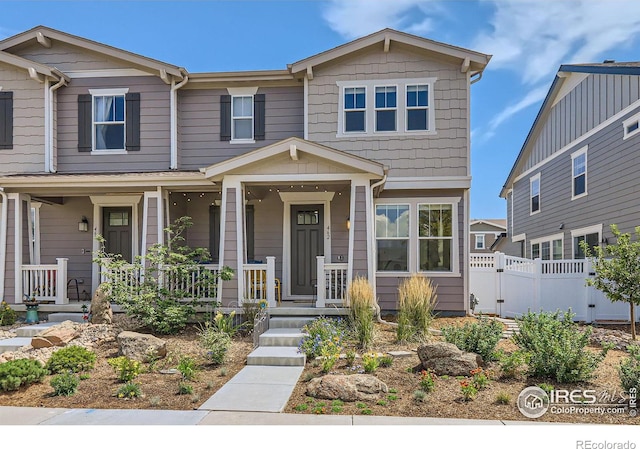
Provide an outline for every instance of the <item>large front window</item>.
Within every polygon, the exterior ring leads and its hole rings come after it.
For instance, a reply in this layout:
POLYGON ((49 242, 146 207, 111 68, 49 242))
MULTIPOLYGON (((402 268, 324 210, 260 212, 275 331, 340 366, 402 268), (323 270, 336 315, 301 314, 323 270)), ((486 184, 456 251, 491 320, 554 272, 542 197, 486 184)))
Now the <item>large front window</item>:
POLYGON ((418 208, 419 264, 420 271, 451 271, 452 265, 452 242, 453 238, 452 223, 452 204, 420 204, 418 208))
POLYGON ((234 96, 232 99, 232 140, 252 140, 254 127, 253 122, 253 96, 234 96))
POLYGON ((125 95, 97 95, 93 97, 93 116, 94 138, 94 150, 125 150, 125 95))
POLYGON ((376 206, 376 229, 377 251, 377 267, 378 271, 400 271, 405 272, 409 270, 408 258, 409 250, 409 221, 410 209, 408 205, 400 205, 387 204, 376 206))

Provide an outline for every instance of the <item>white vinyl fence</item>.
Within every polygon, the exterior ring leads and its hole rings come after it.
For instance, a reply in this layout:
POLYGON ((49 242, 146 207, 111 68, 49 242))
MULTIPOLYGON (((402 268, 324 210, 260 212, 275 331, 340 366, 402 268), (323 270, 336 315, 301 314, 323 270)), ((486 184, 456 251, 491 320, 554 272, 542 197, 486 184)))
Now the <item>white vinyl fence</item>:
POLYGON ((627 303, 621 302, 612 303, 601 291, 586 285, 586 279, 593 274, 590 260, 533 260, 515 257, 498 252, 492 254, 483 253, 470 254, 470 292, 479 300, 474 312, 494 314, 499 316, 512 318, 530 311, 537 312, 541 311, 572 310, 575 320, 587 322, 610 320, 629 320, 629 307, 627 303))

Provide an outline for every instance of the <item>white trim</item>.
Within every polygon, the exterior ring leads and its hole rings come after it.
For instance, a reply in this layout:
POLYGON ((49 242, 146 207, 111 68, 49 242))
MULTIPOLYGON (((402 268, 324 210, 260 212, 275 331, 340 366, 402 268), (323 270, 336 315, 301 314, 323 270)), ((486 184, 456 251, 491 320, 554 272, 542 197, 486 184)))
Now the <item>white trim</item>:
POLYGON ((562 73, 565 75, 562 85, 551 106, 552 107, 558 103, 576 87, 590 75, 586 73, 566 72, 560 72, 558 75, 562 73))
POLYGON ((564 259, 564 232, 555 234, 530 240, 530 249, 535 244, 540 244, 540 257, 542 257, 542 243, 549 242, 550 258, 549 260, 556 260, 564 259), (553 256, 553 242, 557 240, 561 240, 562 250, 561 254, 559 259, 555 259, 553 256))
POLYGON ((50 136, 53 129, 50 125, 50 117, 52 113, 50 109, 49 95, 51 94, 50 89, 50 79, 47 77, 44 82, 44 124, 45 122, 44 131, 44 172, 47 173, 51 172, 51 165, 50 167, 51 160, 50 153, 52 150, 50 146, 50 136))
POLYGON ((116 149, 114 150, 105 149, 101 150, 92 150, 89 155, 124 155, 128 154, 127 150, 123 149, 116 149))
POLYGON ((154 76, 149 73, 136 69, 94 69, 92 70, 80 70, 64 71, 65 75, 72 79, 91 78, 131 77, 138 76, 154 76))
POLYGON ((22 194, 16 193, 9 193, 8 195, 9 199, 13 201, 14 207, 14 270, 14 291, 15 303, 23 303, 23 296, 21 274, 22 257, 23 253, 22 248, 22 225, 21 221, 22 211, 22 194))
POLYGON ((512 241, 513 243, 523 241, 527 240, 526 239, 526 233, 522 233, 517 235, 512 236, 512 241))
POLYGON ((249 87, 238 87, 230 88, 232 87, 227 88, 227 91, 229 95, 234 96, 252 96, 256 95, 257 92, 259 87, 257 86, 251 86, 249 87))
MULTIPOLYGON (((481 219, 477 219, 477 220, 470 221, 470 226, 472 226, 476 224, 486 224, 506 231, 506 226, 503 226, 496 223, 481 219)), ((491 231, 471 231, 471 233, 476 232, 493 232, 491 231)))
POLYGON ((540 213, 541 209, 541 188, 540 173, 536 174, 529 179, 529 183, 530 187, 529 194, 528 208, 530 216, 540 213), (538 209, 535 211, 532 210, 533 205, 532 200, 534 196, 532 186, 535 181, 538 181, 538 209))
POLYGON ((574 241, 575 237, 585 236, 589 234, 598 233, 598 245, 602 241, 603 229, 603 223, 585 227, 571 230, 571 234, 572 250, 571 257, 573 260, 575 253, 575 249, 574 245, 575 245, 574 241))
POLYGON ((92 95, 91 114, 92 151, 91 151, 90 155, 101 154, 127 154, 126 149, 126 129, 127 125, 126 104, 126 95, 129 91, 129 88, 112 88, 110 89, 89 89, 90 94, 92 95), (107 97, 109 96, 122 96, 124 108, 123 115, 123 120, 96 122, 95 111, 95 105, 96 97, 107 97), (96 149, 96 125, 119 125, 120 123, 123 127, 123 148, 111 149, 96 149))
POLYGON ((89 93, 93 96, 114 96, 118 95, 120 96, 125 95, 129 92, 129 88, 110 88, 106 89, 88 89, 89 93))
POLYGON ((0 196, 2 199, 1 203, 2 203, 0 211, 0 294, 4 299, 4 293, 6 269, 6 251, 7 247, 8 205, 9 200, 7 194, 0 187, 0 196))
MULTIPOLYGON (((470 305, 468 300, 470 293, 470 254, 471 250, 470 237, 470 190, 468 189, 464 191, 463 198, 464 202, 463 205, 464 212, 463 233, 463 248, 464 266, 462 274, 463 282, 463 300, 465 313, 468 315, 470 312, 470 305)), ((459 269, 459 261, 456 261, 457 265, 459 269)), ((457 212, 453 215, 457 216, 457 212)))
POLYGON ((304 100, 303 113, 304 114, 303 121, 303 126, 304 130, 303 135, 305 140, 308 140, 309 130, 309 119, 308 114, 309 116, 309 79, 305 76, 303 79, 304 86, 304 91, 303 95, 304 97, 303 102, 304 100))
POLYGON ((244 273, 243 269, 246 257, 245 246, 245 235, 246 226, 244 225, 245 205, 244 203, 245 193, 243 184, 237 184, 235 187, 235 208, 236 236, 237 240, 236 249, 236 253, 238 280, 237 286, 238 298, 238 304, 242 305, 244 298, 244 288, 245 284, 244 279, 244 273))
POLYGON ((478 249, 482 250, 486 249, 485 246, 485 237, 486 233, 482 232, 474 232, 471 234, 475 234, 475 242, 474 249, 478 249), (482 245, 479 245, 480 242, 482 242, 482 245))
POLYGON ((622 117, 640 106, 640 100, 637 100, 630 105, 592 129, 569 143, 548 157, 539 162, 516 177, 513 181, 514 183, 524 178, 533 172, 539 169, 545 164, 572 149, 576 146, 603 129, 619 120, 622 117))
MULTIPOLYGON (((218 263, 220 268, 224 267, 224 253, 226 228, 227 190, 224 185, 221 190, 220 211, 220 231, 218 255, 218 263)), ((224 283, 220 280, 220 286, 217 291, 218 295, 217 300, 222 304, 222 298, 224 283)), ((241 283, 240 271, 236 270, 236 276, 237 282, 241 283)))
POLYGON ((33 224, 33 253, 32 264, 41 264, 41 242, 40 219, 40 209, 43 203, 35 202, 31 202, 31 209, 34 209, 33 224))
POLYGON ((588 186, 587 182, 588 178, 588 158, 587 154, 588 146, 585 146, 571 154, 571 190, 572 194, 571 201, 587 196, 588 192, 588 186), (585 191, 579 195, 575 195, 575 178, 577 177, 574 172, 574 159, 582 155, 585 157, 584 164, 585 190, 585 191))
POLYGON ((389 177, 384 185, 385 190, 400 190, 431 189, 467 189, 471 187, 471 176, 437 176, 435 177, 389 177))
POLYGON ((623 140, 625 140, 632 137, 640 132, 640 113, 630 117, 623 122, 623 140), (630 132, 627 131, 627 128, 631 125, 638 123, 638 128, 630 132))
POLYGON ((382 84, 373 86, 374 93, 373 116, 373 133, 390 134, 394 134, 399 131, 398 102, 400 95, 400 86, 396 84, 382 84), (377 94, 376 90, 379 88, 383 88, 385 91, 385 104, 386 102, 386 96, 388 88, 394 88, 396 97, 396 106, 392 107, 386 106, 378 108, 375 103, 375 101, 377 94), (378 125, 377 120, 377 111, 395 111, 394 130, 382 131, 377 130, 378 125))

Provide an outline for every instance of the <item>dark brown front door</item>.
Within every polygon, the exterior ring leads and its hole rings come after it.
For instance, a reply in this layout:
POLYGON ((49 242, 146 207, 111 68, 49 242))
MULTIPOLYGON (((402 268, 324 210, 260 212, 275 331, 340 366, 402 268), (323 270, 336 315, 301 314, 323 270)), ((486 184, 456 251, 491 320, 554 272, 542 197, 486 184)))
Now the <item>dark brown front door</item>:
POLYGON ((316 282, 316 272, 317 262, 316 257, 324 254, 323 222, 324 212, 323 205, 291 205, 291 295, 313 295, 316 282))
POLYGON ((103 235, 106 241, 105 246, 106 252, 112 254, 121 254, 124 260, 132 262, 132 207, 111 207, 109 208, 103 208, 103 235))

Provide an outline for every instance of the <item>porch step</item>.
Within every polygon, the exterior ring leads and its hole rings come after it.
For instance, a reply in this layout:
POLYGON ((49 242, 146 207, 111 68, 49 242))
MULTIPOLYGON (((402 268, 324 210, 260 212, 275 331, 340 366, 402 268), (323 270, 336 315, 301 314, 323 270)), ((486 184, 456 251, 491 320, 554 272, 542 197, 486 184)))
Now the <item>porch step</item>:
POLYGON ((268 347, 281 346, 290 347, 299 345, 300 341, 305 335, 300 328, 271 328, 259 336, 259 346, 270 346, 268 347))
POLYGON ((304 353, 299 353, 297 346, 260 346, 247 356, 247 365, 278 366, 304 366, 306 361, 306 357, 304 353))
POLYGON ((15 351, 23 347, 31 344, 32 339, 29 337, 16 337, 12 338, 0 340, 0 353, 15 351))
POLYGON ((32 337, 37 335, 44 330, 61 323, 55 322, 48 322, 44 323, 40 323, 32 325, 21 327, 14 330, 14 331, 18 337, 32 337))
POLYGON ((289 329, 293 328, 297 328, 298 330, 308 323, 312 322, 316 318, 314 317, 285 316, 277 316, 275 317, 271 316, 269 322, 269 329, 281 329, 285 328, 289 329))
POLYGON ((64 313, 60 312, 58 313, 52 313, 48 315, 48 321, 51 322, 62 323, 60 322, 67 321, 80 322, 80 323, 84 322, 83 313, 64 313))

